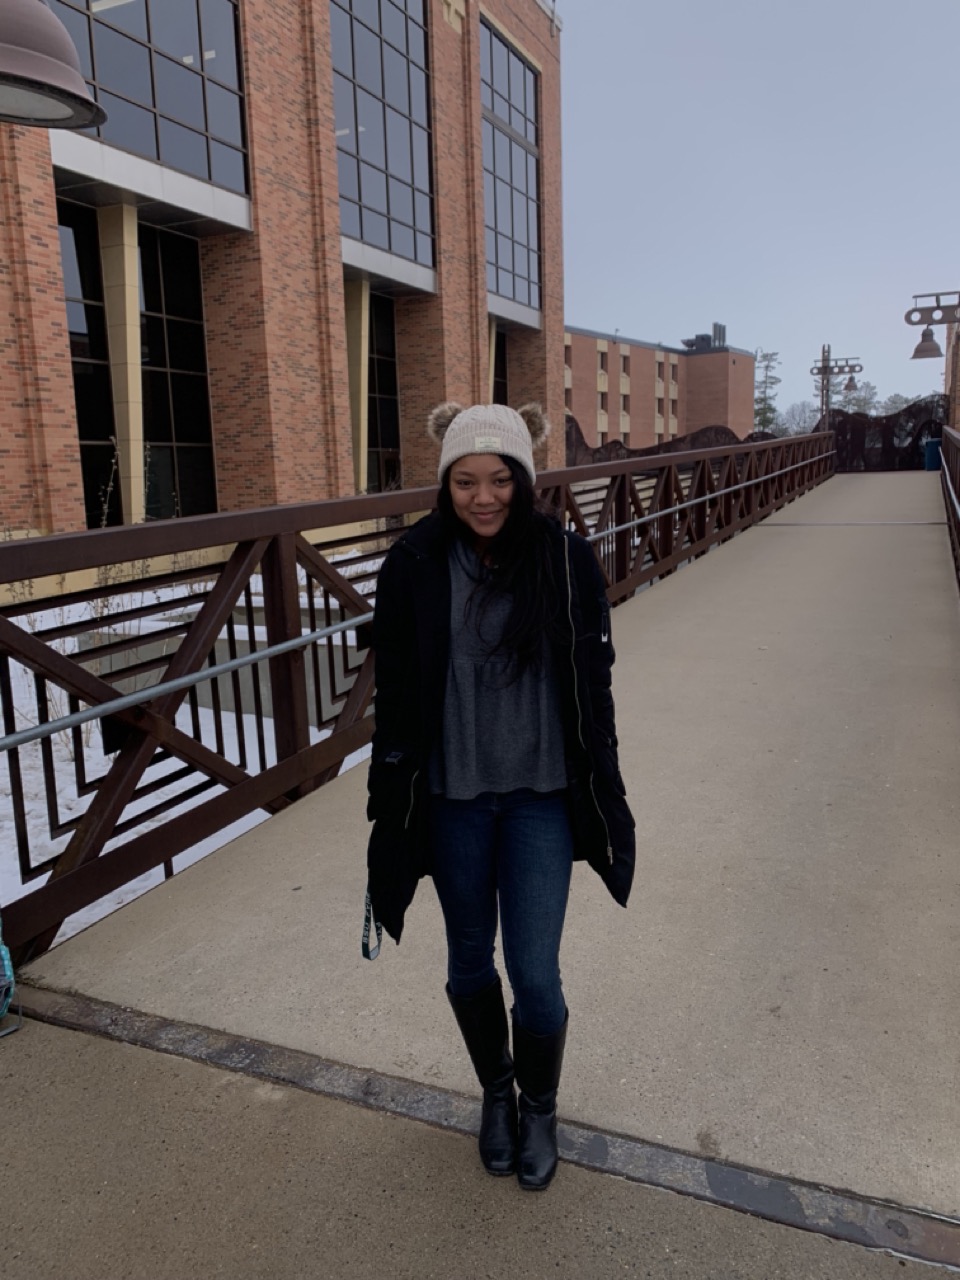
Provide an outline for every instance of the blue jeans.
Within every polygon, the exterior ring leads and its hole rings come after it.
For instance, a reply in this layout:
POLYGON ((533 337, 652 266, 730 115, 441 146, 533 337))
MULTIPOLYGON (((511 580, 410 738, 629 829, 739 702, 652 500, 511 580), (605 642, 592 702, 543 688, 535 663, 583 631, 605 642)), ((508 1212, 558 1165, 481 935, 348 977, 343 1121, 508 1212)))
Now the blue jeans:
POLYGON ((572 871, 573 845, 565 790, 543 794, 524 789, 504 794, 485 793, 466 801, 431 796, 430 814, 434 880, 445 921, 448 946, 448 980, 454 996, 470 997, 492 984, 498 976, 493 957, 499 910, 504 958, 520 1026, 534 1034, 549 1035, 560 1029, 567 1015, 559 968, 559 951, 572 871))

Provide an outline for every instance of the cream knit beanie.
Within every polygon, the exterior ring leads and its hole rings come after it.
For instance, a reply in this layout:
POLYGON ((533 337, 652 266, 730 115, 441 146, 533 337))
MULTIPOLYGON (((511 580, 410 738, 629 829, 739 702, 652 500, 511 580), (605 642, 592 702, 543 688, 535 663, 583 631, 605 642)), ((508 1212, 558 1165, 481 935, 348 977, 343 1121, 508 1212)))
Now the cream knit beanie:
POLYGON ((437 479, 441 481, 448 467, 459 459, 472 454, 496 454, 514 458, 524 466, 533 483, 537 479, 533 458, 533 448, 549 435, 550 426, 539 404, 527 404, 517 411, 503 405, 477 405, 467 408, 448 401, 433 410, 428 420, 428 435, 442 446, 437 479))

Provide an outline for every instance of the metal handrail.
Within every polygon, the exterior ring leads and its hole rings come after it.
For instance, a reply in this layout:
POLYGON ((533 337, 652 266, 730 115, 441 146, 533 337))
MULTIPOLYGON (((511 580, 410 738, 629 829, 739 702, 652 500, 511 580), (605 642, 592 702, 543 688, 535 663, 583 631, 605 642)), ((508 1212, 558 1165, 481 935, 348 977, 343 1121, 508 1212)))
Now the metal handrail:
POLYGON ((346 630, 354 629, 372 621, 374 614, 370 612, 254 652, 175 679, 159 682, 144 689, 51 721, 0 738, 0 753, 49 737, 58 732, 77 727, 96 719, 143 704, 170 693, 178 692, 262 661, 304 648, 317 641, 346 630))
MULTIPOLYGON (((812 460, 808 459, 768 474, 755 477, 724 489, 710 492, 669 508, 652 512, 623 524, 604 529, 587 537, 587 542, 595 542, 603 538, 676 513, 680 511, 736 492, 788 473, 804 466, 809 466, 812 460)), ((819 461, 836 455, 835 449, 822 454, 818 454, 815 460, 819 461)))

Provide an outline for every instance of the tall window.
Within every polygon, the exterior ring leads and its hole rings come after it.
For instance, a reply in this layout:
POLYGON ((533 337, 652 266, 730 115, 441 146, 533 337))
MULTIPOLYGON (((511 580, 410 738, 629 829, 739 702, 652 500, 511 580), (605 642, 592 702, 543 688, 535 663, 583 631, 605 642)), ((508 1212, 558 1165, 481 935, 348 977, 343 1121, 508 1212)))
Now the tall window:
POLYGON ((508 370, 507 335, 505 331, 498 328, 495 341, 495 352, 493 376, 493 403, 508 405, 508 370))
POLYGON ((371 293, 370 301, 369 371, 368 394, 368 492, 378 492, 400 487, 400 430, 394 304, 389 296, 371 293))
POLYGON ((238 192, 247 192, 243 111, 236 0, 48 0, 51 7, 66 24, 79 53, 82 71, 109 118, 96 132, 105 142, 238 192))
POLYGON ((198 243, 190 237, 139 225, 141 336, 143 383, 145 500, 147 518, 165 518, 208 513, 217 508, 198 243))
POLYGON ((342 234, 432 268, 434 262, 433 217, 425 0, 353 0, 351 14, 349 0, 331 0, 330 9, 342 234))
POLYGON ((122 523, 119 470, 120 460, 116 442, 96 210, 64 201, 58 201, 58 223, 70 342, 87 527, 94 528, 122 523))
POLYGON ((539 310, 541 305, 539 233, 538 74, 491 28, 481 21, 481 90, 483 114, 483 154, 485 199, 487 285, 490 292, 539 310))

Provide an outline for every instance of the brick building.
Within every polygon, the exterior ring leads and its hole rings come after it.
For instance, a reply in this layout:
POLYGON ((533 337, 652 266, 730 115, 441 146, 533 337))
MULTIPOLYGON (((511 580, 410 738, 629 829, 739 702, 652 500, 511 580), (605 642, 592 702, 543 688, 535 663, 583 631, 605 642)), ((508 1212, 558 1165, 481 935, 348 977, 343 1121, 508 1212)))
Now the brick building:
MULTIPOLYGON (((100 129, 77 134, 0 125, 0 517, 7 536, 259 505, 304 501, 433 481, 436 455, 423 433, 428 410, 441 400, 541 400, 556 423, 563 418, 559 29, 545 0, 295 0, 48 0, 77 45, 84 74, 109 117, 100 129)), ((541 463, 563 464, 563 432, 556 431, 541 463)))
POLYGON ((565 336, 565 404, 578 422, 588 445, 595 447, 619 439, 629 448, 644 448, 707 426, 725 425, 742 438, 754 430, 754 353, 727 345, 724 325, 715 325, 710 335, 699 335, 676 348, 568 326, 565 336))

